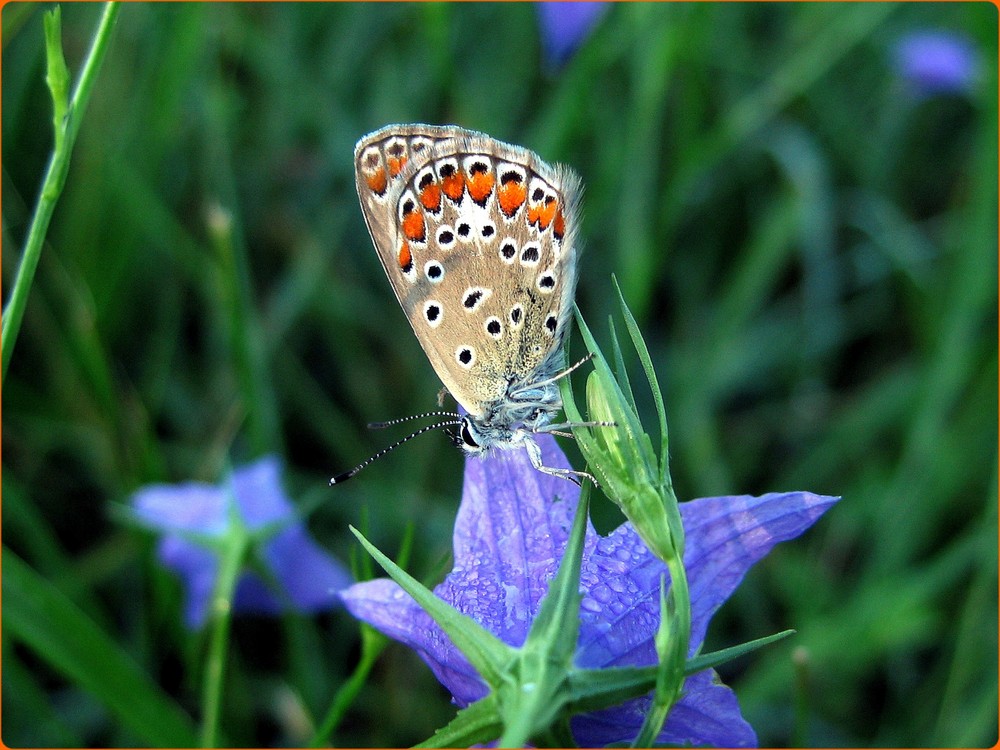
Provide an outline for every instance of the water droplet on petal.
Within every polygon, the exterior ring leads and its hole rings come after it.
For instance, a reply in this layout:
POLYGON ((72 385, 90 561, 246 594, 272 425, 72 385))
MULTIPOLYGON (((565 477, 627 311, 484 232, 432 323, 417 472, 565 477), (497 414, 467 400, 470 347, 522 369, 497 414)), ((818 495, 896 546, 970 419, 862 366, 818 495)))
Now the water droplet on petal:
POLYGON ((601 584, 590 590, 590 596, 599 602, 606 603, 613 597, 613 593, 608 586, 601 584))

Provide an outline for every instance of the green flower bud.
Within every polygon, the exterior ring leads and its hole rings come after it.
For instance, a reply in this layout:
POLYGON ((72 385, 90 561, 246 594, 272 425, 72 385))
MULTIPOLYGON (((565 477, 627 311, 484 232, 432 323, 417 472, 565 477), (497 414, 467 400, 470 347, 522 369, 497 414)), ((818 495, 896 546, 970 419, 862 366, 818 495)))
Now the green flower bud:
MULTIPOLYGON (((679 559, 683 551, 683 534, 667 468, 663 463, 667 460, 665 420, 658 388, 649 360, 648 352, 623 301, 623 309, 631 338, 648 377, 660 413, 661 433, 664 443, 658 456, 652 440, 640 421, 627 379, 624 375, 616 378, 583 319, 577 315, 581 333, 594 359, 595 369, 588 378, 586 388, 588 420, 601 423, 597 426, 574 428, 574 436, 593 473, 607 496, 620 507, 649 549, 665 561, 679 559)), ((569 384, 563 381, 563 405, 571 422, 585 422, 575 404, 569 384)), ((620 351, 615 341, 615 352, 620 351)))

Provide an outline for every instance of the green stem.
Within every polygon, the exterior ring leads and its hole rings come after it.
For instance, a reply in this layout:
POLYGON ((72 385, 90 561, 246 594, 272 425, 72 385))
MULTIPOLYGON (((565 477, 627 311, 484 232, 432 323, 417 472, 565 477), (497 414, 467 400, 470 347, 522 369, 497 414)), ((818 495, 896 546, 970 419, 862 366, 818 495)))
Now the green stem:
POLYGON ((366 681, 368 675, 387 643, 387 638, 368 626, 362 624, 362 652, 360 660, 348 680, 338 690, 328 711, 308 746, 312 748, 327 746, 347 710, 353 703, 366 681))
POLYGON ((690 594, 683 559, 684 540, 682 523, 676 498, 670 485, 665 483, 660 489, 665 505, 668 523, 671 528, 672 554, 667 555, 665 560, 671 579, 667 606, 661 606, 661 623, 656 638, 656 644, 660 665, 652 704, 645 717, 643 725, 632 747, 653 747, 672 707, 682 697, 687 658, 690 642, 691 620, 690 594))
MULTIPOLYGON (((82 70, 80 79, 64 116, 56 125, 55 142, 10 297, 3 311, 2 336, 2 375, 5 379, 48 227, 64 185, 75 140, 101 64, 107 51, 113 25, 119 11, 117 2, 106 3, 102 18, 82 70)), ((55 45, 47 44, 47 54, 51 63, 55 45)), ((53 91, 55 109, 58 113, 62 105, 53 91)), ((57 52, 61 60, 61 48, 57 52)))
POLYGON ((233 600, 241 569, 251 540, 240 525, 238 533, 229 535, 228 541, 223 550, 219 573, 212 601, 211 616, 211 631, 203 684, 202 721, 200 736, 200 746, 206 748, 218 746, 223 682, 229 639, 233 600))
POLYGON ((793 695, 793 726, 791 747, 803 748, 807 746, 809 718, 809 656, 808 651, 801 647, 794 650, 792 654, 792 661, 794 670, 793 695))
POLYGON ((543 712, 552 699, 552 695, 532 694, 526 694, 522 688, 517 705, 518 711, 506 712, 507 718, 504 722, 504 731, 495 745, 499 748, 520 748, 525 747, 530 737, 533 726, 539 714, 543 712))
POLYGON ((281 452, 281 436, 266 356, 262 343, 266 338, 261 329, 261 323, 254 311, 249 268, 243 247, 234 235, 232 215, 219 204, 209 209, 208 222, 209 234, 221 263, 221 277, 223 306, 229 317, 229 337, 243 404, 248 414, 248 435, 254 450, 258 453, 281 452))

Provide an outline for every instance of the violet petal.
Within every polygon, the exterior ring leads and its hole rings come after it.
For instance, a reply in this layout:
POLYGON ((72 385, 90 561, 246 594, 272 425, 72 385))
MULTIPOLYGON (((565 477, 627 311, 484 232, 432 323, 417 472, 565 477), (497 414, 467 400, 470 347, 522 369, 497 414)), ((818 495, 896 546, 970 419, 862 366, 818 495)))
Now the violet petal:
MULTIPOLYGON (((462 502, 454 534, 455 565, 435 593, 509 644, 521 645, 562 554, 580 490, 570 483, 535 471, 521 451, 510 451, 482 460, 468 458, 462 502)), ((808 493, 774 493, 760 497, 738 496, 699 499, 680 505, 686 533, 685 560, 692 600, 692 653, 700 647, 711 616, 732 593, 750 567, 779 542, 799 536, 837 499, 808 493)), ((667 567, 650 553, 628 522, 604 539, 588 525, 581 579, 583 594, 577 666, 594 668, 657 663, 653 640, 659 621, 659 585, 667 567)), ((390 580, 382 579, 354 585, 342 594, 347 607, 356 616, 417 650, 461 706, 484 696, 487 689, 465 659, 424 612, 390 580)), ((665 742, 750 746, 757 742, 752 730, 742 718, 733 691, 715 682, 715 672, 707 670, 686 680, 686 693, 672 711, 661 738, 665 742)), ((573 720, 582 745, 631 739, 640 728, 648 697, 573 720)), ((545 465, 565 467, 567 462, 550 435, 538 437, 545 465)))
POLYGON ((603 2, 542 2, 537 4, 543 48, 547 64, 552 68, 565 62, 586 39, 600 20, 607 8, 607 3, 603 2))

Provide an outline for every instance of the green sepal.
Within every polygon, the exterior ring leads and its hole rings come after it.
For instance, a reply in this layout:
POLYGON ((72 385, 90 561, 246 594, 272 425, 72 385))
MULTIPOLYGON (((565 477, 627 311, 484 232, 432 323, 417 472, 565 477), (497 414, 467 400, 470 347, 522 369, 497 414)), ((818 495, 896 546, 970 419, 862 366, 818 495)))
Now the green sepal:
MULTIPOLYGON (((627 700, 644 695, 654 688, 660 666, 652 665, 647 667, 609 667, 601 669, 576 669, 569 677, 571 701, 575 713, 593 711, 619 704, 627 700)), ((727 662, 793 635, 796 631, 790 629, 735 646, 692 657, 685 662, 684 676, 688 677, 706 669, 713 669, 727 662)))
POLYGON ((569 697, 567 678, 573 669, 573 661, 578 645, 581 594, 579 582, 589 509, 589 485, 585 485, 580 494, 573 525, 557 574, 550 584, 522 648, 518 650, 511 674, 497 689, 504 730, 499 746, 522 747, 532 736, 547 729, 563 710, 569 697))
POLYGON ((458 712, 451 722, 439 729, 428 739, 414 746, 418 748, 442 748, 469 747, 475 744, 484 744, 490 742, 499 736, 504 729, 500 718, 497 695, 491 693, 458 712))
POLYGON ((491 690, 487 697, 460 711, 454 720, 426 741, 423 746, 456 746, 488 741, 500 736, 500 746, 522 746, 537 733, 547 732, 574 697, 569 678, 575 671, 572 662, 577 648, 580 604, 579 580, 587 526, 589 493, 586 488, 581 494, 572 529, 560 566, 522 647, 517 649, 509 647, 475 622, 439 598, 386 557, 352 526, 352 531, 364 547, 398 585, 412 597, 436 622, 476 669, 491 690))
POLYGON ((633 314, 625 301, 616 277, 613 274, 612 279, 615 285, 626 327, 648 381, 656 410, 659 423, 661 443, 660 470, 661 474, 660 479, 661 484, 670 486, 669 463, 669 438, 665 407, 662 395, 649 352, 633 314))
POLYGON ((482 679, 491 686, 499 684, 504 677, 514 656, 514 650, 477 623, 445 602, 398 566, 374 546, 355 527, 349 526, 351 532, 386 572, 444 631, 477 671, 482 679))
POLYGON ((586 483, 582 486, 574 518, 574 523, 556 576, 549 585, 549 591, 542 601, 524 645, 525 648, 544 646, 550 658, 571 666, 577 647, 580 623, 579 612, 582 596, 579 585, 588 516, 590 484, 586 483))
POLYGON ((617 380, 633 411, 638 413, 638 409, 631 386, 628 373, 613 317, 609 315, 608 320, 614 360, 617 380))
POLYGON ((628 700, 645 695, 655 687, 658 665, 644 667, 611 667, 600 669, 576 669, 568 677, 569 693, 568 704, 574 713, 591 712, 618 705, 628 700))
POLYGON ((795 629, 789 629, 756 639, 748 642, 705 654, 698 655, 687 660, 685 672, 688 675, 710 668, 714 668, 722 664, 745 655, 766 646, 784 639, 796 633, 795 629))
MULTIPOLYGON (((643 667, 610 667, 599 669, 575 669, 568 678, 570 696, 568 704, 573 714, 594 711, 618 705, 625 701, 645 695, 656 688, 660 665, 643 667)), ((779 641, 795 633, 795 630, 787 630, 738 645, 687 659, 683 671, 685 678, 705 670, 711 669, 763 647, 779 641)))

